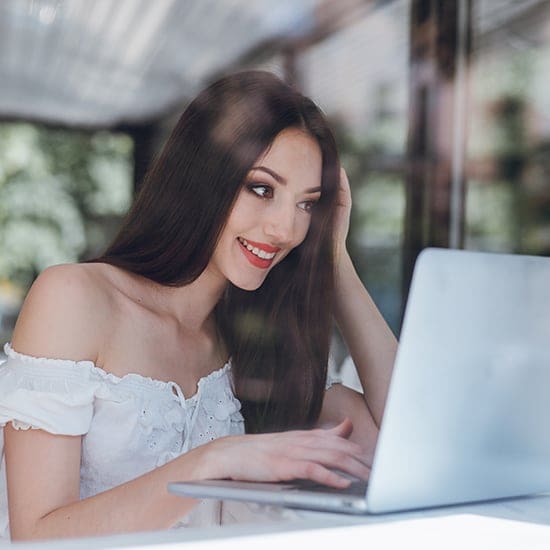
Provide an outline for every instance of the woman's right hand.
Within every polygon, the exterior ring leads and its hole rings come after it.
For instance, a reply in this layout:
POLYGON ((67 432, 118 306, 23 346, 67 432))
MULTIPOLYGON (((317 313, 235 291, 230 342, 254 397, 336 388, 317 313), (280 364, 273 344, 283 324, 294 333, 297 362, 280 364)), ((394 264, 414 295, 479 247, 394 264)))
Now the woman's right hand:
POLYGON ((203 466, 204 477, 217 479, 224 478, 245 481, 262 481, 269 482, 299 479, 308 479, 337 488, 343 488, 349 486, 350 480, 331 470, 335 469, 360 479, 367 479, 371 470, 364 461, 366 452, 357 444, 348 439, 353 429, 350 419, 346 419, 338 425, 329 429, 298 430, 285 432, 224 437, 207 444, 201 450, 205 451, 203 466))

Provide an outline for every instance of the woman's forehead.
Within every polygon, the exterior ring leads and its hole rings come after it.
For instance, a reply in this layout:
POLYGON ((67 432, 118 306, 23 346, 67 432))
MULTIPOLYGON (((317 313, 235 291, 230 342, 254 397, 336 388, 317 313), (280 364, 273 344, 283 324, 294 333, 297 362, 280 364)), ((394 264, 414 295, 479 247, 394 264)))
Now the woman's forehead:
POLYGON ((273 172, 281 179, 280 184, 299 180, 305 188, 320 185, 322 170, 322 153, 318 143, 312 136, 302 130, 294 128, 288 128, 279 133, 270 146, 258 160, 254 163, 253 167, 263 167, 268 171, 273 172))

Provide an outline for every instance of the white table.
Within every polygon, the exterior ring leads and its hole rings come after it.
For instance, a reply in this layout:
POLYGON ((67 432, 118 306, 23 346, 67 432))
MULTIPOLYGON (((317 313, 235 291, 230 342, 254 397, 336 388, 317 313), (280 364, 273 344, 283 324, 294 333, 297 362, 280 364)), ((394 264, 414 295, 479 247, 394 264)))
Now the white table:
POLYGON ((395 548, 420 548, 424 550, 475 549, 516 550, 550 549, 550 494, 533 497, 470 505, 449 507, 413 512, 355 517, 336 514, 301 512, 286 514, 286 520, 267 522, 262 521, 219 527, 199 528, 175 531, 166 531, 30 544, 17 544, 16 549, 83 549, 110 548, 171 549, 175 548, 196 549, 292 550, 315 550, 327 548, 342 550, 357 548, 373 550, 395 548))

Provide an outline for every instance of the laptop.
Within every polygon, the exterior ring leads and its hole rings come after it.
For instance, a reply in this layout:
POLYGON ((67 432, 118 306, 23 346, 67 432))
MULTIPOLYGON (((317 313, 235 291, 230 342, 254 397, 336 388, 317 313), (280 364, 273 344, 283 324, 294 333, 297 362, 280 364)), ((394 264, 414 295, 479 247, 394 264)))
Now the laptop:
POLYGON ((520 496, 550 491, 550 258, 440 249, 424 249, 416 263, 388 397, 368 484, 343 491, 302 482, 258 483, 221 480, 169 483, 169 491, 181 496, 251 501, 304 509, 361 514, 393 512, 520 496))

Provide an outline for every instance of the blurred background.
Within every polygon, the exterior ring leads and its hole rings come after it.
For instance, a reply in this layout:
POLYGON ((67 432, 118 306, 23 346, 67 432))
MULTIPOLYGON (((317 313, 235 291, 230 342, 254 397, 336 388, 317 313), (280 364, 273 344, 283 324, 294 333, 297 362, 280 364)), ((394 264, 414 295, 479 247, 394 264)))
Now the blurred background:
MULTIPOLYGON (((550 93, 550 4, 549 0, 216 0, 0 0, 0 345, 9 340, 23 297, 37 274, 49 265, 85 259, 101 252, 115 233, 148 166, 187 103, 205 85, 224 74, 248 67, 272 70, 313 98, 330 118, 352 186, 354 206, 349 246, 360 275, 397 336, 415 260, 423 247, 434 246, 541 255, 550 255, 550 93)), ((335 355, 339 362, 346 354, 335 338, 335 355)))

